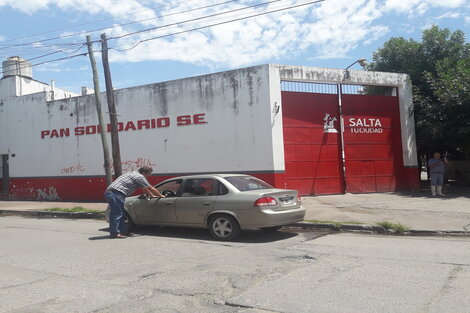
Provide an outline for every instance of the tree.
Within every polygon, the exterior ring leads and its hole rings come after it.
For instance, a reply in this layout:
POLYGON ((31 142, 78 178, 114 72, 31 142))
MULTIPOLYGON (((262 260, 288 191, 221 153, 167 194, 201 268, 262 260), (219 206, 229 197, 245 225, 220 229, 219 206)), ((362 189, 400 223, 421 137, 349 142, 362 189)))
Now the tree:
POLYGON ((448 29, 442 29, 434 25, 430 29, 424 30, 421 42, 400 37, 391 38, 373 54, 373 62, 368 66, 368 70, 408 73, 413 83, 413 98, 418 150, 423 153, 441 149, 452 150, 463 149, 470 153, 470 105, 469 101, 470 87, 470 44, 466 43, 464 32, 459 30, 452 32, 448 29))

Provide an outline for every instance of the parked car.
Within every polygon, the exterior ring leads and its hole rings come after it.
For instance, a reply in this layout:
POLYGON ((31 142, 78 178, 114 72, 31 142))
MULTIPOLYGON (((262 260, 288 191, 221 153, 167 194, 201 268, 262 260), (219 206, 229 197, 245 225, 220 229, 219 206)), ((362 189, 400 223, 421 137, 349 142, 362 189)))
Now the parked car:
POLYGON ((207 228, 212 236, 218 240, 233 240, 245 229, 261 229, 265 231, 276 231, 285 225, 303 220, 306 211, 301 204, 301 199, 297 191, 293 190, 276 189, 260 179, 248 175, 232 174, 213 174, 209 175, 197 175, 177 177, 166 180, 155 186, 166 198, 150 198, 145 195, 130 197, 126 198, 125 207, 128 225, 131 229, 136 225, 160 225, 207 228))

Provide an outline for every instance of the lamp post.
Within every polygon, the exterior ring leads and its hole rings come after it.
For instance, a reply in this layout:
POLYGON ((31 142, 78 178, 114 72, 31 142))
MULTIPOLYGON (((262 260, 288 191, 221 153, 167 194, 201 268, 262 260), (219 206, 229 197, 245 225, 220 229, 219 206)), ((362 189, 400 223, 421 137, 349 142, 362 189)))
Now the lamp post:
MULTIPOLYGON (((344 187, 346 191, 346 165, 345 167, 346 160, 345 156, 344 133, 344 121, 343 117, 342 98, 342 83, 338 81, 337 88, 338 99, 339 113, 339 121, 341 148, 342 168, 344 180, 344 187)), ((367 60, 364 58, 362 58, 357 60, 348 66, 345 70, 343 81, 350 79, 350 75, 349 68, 355 64, 358 63, 363 67, 367 65, 367 60)))
POLYGON ((353 66, 354 64, 359 63, 360 66, 365 67, 367 64, 367 59, 363 58, 360 58, 348 66, 345 70, 344 76, 344 80, 346 80, 350 79, 350 73, 349 68, 353 66))

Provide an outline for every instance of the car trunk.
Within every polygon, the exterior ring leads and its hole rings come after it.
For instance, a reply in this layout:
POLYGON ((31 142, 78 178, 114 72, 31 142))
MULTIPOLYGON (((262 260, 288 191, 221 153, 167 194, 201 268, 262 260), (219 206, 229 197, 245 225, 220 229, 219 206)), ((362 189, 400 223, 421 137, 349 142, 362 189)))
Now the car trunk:
POLYGON ((255 193, 260 195, 260 197, 271 197, 276 199, 277 205, 273 206, 269 206, 270 209, 275 210, 286 210, 296 208, 300 206, 300 204, 297 198, 298 192, 294 190, 270 189, 264 189, 262 190, 245 191, 248 193, 255 193))

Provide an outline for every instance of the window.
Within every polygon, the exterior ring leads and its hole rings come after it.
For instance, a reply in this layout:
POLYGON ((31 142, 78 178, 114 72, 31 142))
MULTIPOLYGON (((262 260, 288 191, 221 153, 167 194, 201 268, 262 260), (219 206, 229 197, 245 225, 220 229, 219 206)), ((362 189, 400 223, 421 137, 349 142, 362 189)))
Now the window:
POLYGON ((208 178, 199 178, 197 179, 189 179, 185 182, 182 194, 181 196, 184 197, 207 196, 210 196, 215 195, 214 190, 214 182, 212 179, 208 178))
POLYGON ((165 192, 167 197, 173 197, 177 194, 182 182, 182 180, 172 180, 161 185, 157 186, 157 188, 161 193, 165 192))
POLYGON ((240 191, 258 190, 261 189, 269 189, 274 188, 265 182, 257 178, 249 176, 234 176, 232 177, 225 177, 225 179, 238 189, 240 191))
POLYGON ((222 182, 218 181, 218 193, 219 195, 223 195, 228 194, 229 190, 228 189, 222 182))

